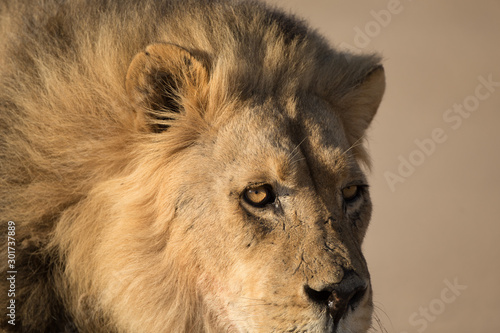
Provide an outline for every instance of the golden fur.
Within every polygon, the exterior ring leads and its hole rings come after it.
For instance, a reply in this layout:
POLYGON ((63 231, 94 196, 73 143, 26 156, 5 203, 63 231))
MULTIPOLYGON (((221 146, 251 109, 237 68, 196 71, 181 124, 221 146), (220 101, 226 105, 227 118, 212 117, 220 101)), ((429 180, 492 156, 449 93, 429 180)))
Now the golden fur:
MULTIPOLYGON (((188 1, 18 0, 0 2, 0 221, 6 234, 8 221, 16 222, 16 328, 29 332, 328 332, 367 332, 372 310, 368 271, 360 249, 372 208, 360 163, 369 164, 361 142, 383 96, 384 77, 378 57, 344 54, 331 49, 324 40, 296 19, 257 2, 217 1, 188 1), (353 271, 368 287, 357 305, 338 318, 311 300, 306 291, 339 285, 347 271, 353 271), (261 184, 271 187, 276 199, 264 207, 253 207, 243 198, 248 188, 261 184), (355 199, 343 199, 342 191, 352 185, 364 188, 355 199)), ((0 302, 7 305, 8 282, 2 277, 0 302)), ((7 243, 2 242, 2 272, 6 271, 7 243)), ((9 331, 15 329, 3 318, 0 328, 9 331)))

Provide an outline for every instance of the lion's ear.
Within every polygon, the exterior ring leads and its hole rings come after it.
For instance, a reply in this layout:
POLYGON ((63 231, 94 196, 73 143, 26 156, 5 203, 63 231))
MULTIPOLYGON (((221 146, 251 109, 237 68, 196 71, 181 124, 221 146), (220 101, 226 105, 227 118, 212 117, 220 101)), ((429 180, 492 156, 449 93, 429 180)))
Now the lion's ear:
POLYGON ((340 104, 342 111, 341 116, 348 140, 351 145, 356 145, 358 140, 362 139, 366 130, 374 117, 381 102, 385 89, 385 74, 382 66, 378 65, 368 72, 346 95, 341 98, 340 104))
POLYGON ((129 66, 126 78, 126 89, 129 99, 136 108, 138 113, 145 118, 145 122, 156 132, 160 132, 168 128, 176 114, 182 113, 184 109, 184 102, 198 92, 199 87, 208 83, 208 72, 203 63, 195 58, 191 53, 180 47, 172 44, 151 44, 146 49, 135 56, 129 66))

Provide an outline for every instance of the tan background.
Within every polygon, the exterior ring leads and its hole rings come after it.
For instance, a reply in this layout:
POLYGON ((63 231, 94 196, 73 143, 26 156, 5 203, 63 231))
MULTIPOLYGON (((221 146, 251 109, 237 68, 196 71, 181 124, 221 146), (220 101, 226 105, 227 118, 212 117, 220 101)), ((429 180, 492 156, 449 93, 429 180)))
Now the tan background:
POLYGON ((388 332, 467 333, 500 333, 500 133, 500 1, 472 1, 374 0, 359 2, 339 0, 267 0, 306 19, 336 46, 355 47, 364 51, 377 50, 384 56, 388 89, 370 132, 370 150, 375 165, 370 178, 375 210, 364 248, 372 274, 378 316, 388 332), (414 170, 400 169, 403 176, 391 187, 386 178, 388 172, 397 175, 402 159, 414 161, 414 170), (452 115, 454 105, 473 111, 460 122, 443 119, 452 115), (498 82, 497 86, 481 87, 480 77, 498 82), (439 134, 433 150, 430 141, 435 128, 439 134), (391 14, 390 18, 381 14, 383 26, 371 12, 391 14), (428 156, 414 141, 425 142, 428 156), (368 38, 362 39, 357 31, 366 29, 368 38), (459 289, 451 290, 448 284, 459 284, 459 289))

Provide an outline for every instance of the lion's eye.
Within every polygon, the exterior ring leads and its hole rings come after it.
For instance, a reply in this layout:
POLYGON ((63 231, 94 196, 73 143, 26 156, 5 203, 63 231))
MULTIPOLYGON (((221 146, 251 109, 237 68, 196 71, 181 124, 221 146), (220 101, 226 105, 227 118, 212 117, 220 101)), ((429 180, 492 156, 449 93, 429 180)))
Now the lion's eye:
POLYGON ((263 207, 266 205, 275 201, 275 195, 273 191, 271 186, 267 184, 261 185, 253 187, 247 188, 243 194, 243 199, 249 204, 255 207, 263 207))
POLYGON ((347 202, 353 201, 353 200, 357 198, 359 194, 360 186, 355 185, 351 185, 342 189, 342 191, 343 199, 347 202))

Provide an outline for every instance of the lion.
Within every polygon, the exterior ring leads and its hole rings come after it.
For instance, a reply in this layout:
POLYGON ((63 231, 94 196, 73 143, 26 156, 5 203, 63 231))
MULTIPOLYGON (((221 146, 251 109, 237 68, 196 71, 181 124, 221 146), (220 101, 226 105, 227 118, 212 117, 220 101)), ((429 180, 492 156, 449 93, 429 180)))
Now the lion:
POLYGON ((370 329, 373 310, 371 279, 361 248, 372 210, 367 180, 370 160, 363 144, 367 130, 381 102, 386 82, 379 55, 341 53, 297 17, 256 1, 95 0, 19 0, 1 2, 0 41, 0 218, 2 225, 2 271, 0 299, 5 313, 0 323, 3 331, 42 332, 284 332, 363 333, 370 329))

